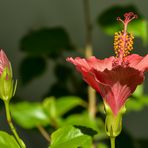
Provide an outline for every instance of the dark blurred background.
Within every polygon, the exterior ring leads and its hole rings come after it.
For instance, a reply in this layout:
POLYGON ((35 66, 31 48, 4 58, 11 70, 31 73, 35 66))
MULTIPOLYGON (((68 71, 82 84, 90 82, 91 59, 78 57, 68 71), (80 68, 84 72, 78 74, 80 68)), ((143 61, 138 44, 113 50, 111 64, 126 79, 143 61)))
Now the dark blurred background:
MULTIPOLYGON (((66 83, 64 78, 69 76, 62 72, 65 70, 68 74, 71 73, 68 66, 64 67, 66 56, 77 56, 75 55, 84 56, 81 52, 84 49, 86 32, 85 26, 83 0, 12 0, 14 1, 6 0, 0 0, 0 46, 7 54, 11 62, 13 69, 14 77, 18 79, 18 85, 15 100, 20 101, 24 100, 31 101, 41 101, 47 96, 54 96, 58 97, 64 95, 78 95, 82 97, 87 95, 83 92, 78 92, 81 90, 68 91, 59 84, 61 83, 66 83), (53 51, 49 52, 45 50, 38 46, 40 44, 46 44, 46 42, 40 42, 28 45, 33 36, 42 35, 41 39, 46 40, 46 32, 48 32, 52 35, 48 38, 59 41, 61 51, 56 50, 60 47, 54 47, 53 51), (35 44, 37 44, 38 52, 34 51, 29 51, 31 47, 35 48, 35 44), (61 80, 57 80, 56 76, 58 73, 61 80), (53 36, 59 33, 59 39, 53 36), (64 43, 60 43, 61 39, 64 43), (55 71, 55 64, 57 68, 55 71)), ((148 1, 146 0, 139 1, 139 0, 94 0, 90 2, 91 18, 93 25, 93 41, 94 55, 99 58, 104 58, 113 55, 113 36, 109 36, 103 32, 102 28, 97 23, 97 18, 107 9, 113 6, 119 5, 123 6, 130 5, 134 5, 146 20, 148 17, 148 1)), ((148 108, 146 106, 138 112, 131 112, 125 115, 123 125, 133 138, 144 139, 145 142, 148 138, 148 108)), ((19 132, 21 133, 29 148, 37 147, 38 148, 43 147, 46 145, 45 141, 36 130, 32 131, 26 131, 19 127, 19 132)), ((134 52, 143 55, 147 53, 148 46, 143 44, 142 39, 135 39, 134 52)), ((0 126, 1 130, 6 129, 5 125, 6 123, 1 118, 0 126)), ((146 95, 148 92, 148 88, 146 84, 148 84, 148 79, 146 76, 145 83, 145 88, 144 88, 146 95)), ((5 119, 2 112, 0 117, 5 119)), ((49 48, 53 48, 51 44, 49 48)))

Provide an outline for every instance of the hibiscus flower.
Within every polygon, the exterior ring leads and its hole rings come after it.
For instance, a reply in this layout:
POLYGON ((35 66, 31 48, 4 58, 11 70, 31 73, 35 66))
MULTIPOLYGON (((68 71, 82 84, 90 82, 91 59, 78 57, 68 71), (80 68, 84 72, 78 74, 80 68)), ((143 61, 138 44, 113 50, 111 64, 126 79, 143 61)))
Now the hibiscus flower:
POLYGON ((102 60, 97 58, 93 56, 87 59, 78 57, 74 58, 70 57, 67 58, 67 61, 70 62, 75 65, 78 71, 82 74, 84 81, 85 81, 99 93, 100 93, 103 99, 104 103, 108 105, 111 109, 114 116, 116 116, 120 110, 125 104, 126 101, 131 94, 135 91, 136 87, 144 81, 144 72, 148 70, 148 55, 147 55, 143 57, 137 54, 131 54, 130 56, 130 52, 133 48, 133 40, 134 38, 132 34, 127 32, 127 26, 129 22, 138 17, 133 12, 129 12, 124 14, 124 20, 123 20, 119 17, 118 16, 117 20, 123 23, 124 27, 123 31, 122 31, 115 33, 114 43, 114 47, 115 55, 108 58, 106 58, 102 60))

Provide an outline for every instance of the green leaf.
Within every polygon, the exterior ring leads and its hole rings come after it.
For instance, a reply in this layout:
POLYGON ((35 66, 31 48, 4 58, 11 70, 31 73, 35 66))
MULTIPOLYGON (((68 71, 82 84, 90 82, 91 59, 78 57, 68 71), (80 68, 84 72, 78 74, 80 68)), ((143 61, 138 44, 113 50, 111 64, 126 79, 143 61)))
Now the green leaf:
POLYGON ((144 107, 148 106, 148 96, 146 95, 144 95, 144 86, 143 85, 139 85, 136 89, 132 96, 128 99, 127 103, 126 104, 128 113, 130 111, 139 111, 143 109, 144 107))
POLYGON ((67 126, 62 128, 61 128, 54 132, 51 136, 51 144, 50 148, 78 148, 76 147, 90 148, 92 143, 92 140, 90 136, 84 134, 77 128, 71 126, 67 126))
POLYGON ((79 128, 77 129, 81 129, 80 130, 83 134, 88 135, 92 137, 97 134, 97 131, 96 131, 91 128, 84 126, 76 125, 73 127, 79 128))
POLYGON ((67 125, 71 124, 72 125, 85 126, 93 129, 97 131, 99 131, 99 127, 104 130, 104 122, 103 124, 102 120, 96 120, 90 119, 89 115, 87 114, 89 113, 83 113, 81 114, 75 114, 68 116, 65 120, 63 124, 67 124, 67 125))
POLYGON ((43 108, 41 104, 39 103, 34 103, 24 102, 20 102, 22 103, 11 104, 11 106, 10 107, 12 116, 16 123, 23 127, 24 128, 30 129, 33 128, 37 127, 39 125, 45 126, 49 124, 50 122, 49 118, 46 113, 45 113, 43 108))
POLYGON ((135 96, 134 94, 134 98, 130 97, 132 98, 129 98, 126 104, 126 107, 128 112, 131 111, 139 111, 143 109, 143 108, 148 106, 148 96, 146 95, 141 95, 141 93, 138 94, 138 92, 135 96))
POLYGON ((22 82, 25 84, 29 82, 33 79, 36 78, 36 77, 42 75, 46 68, 46 63, 44 58, 40 57, 27 57, 24 59, 23 60, 20 67, 20 73, 22 78, 22 82))
POLYGON ((87 104, 80 98, 75 96, 66 96, 64 97, 60 97, 59 100, 58 98, 56 102, 57 114, 60 116, 64 114, 73 108, 79 105, 84 106, 87 104))
POLYGON ((1 131, 0 132, 0 148, 20 148, 20 147, 13 136, 8 134, 8 133, 1 131))
POLYGON ((128 31, 132 33, 136 36, 141 38, 143 40, 143 44, 146 45, 148 42, 148 21, 147 20, 143 18, 140 18, 135 21, 131 22, 131 25, 128 26, 128 31))
POLYGON ((22 38, 21 43, 20 45, 22 50, 31 54, 35 55, 39 55, 48 54, 52 57, 56 57, 56 56, 60 55, 63 50, 70 50, 72 46, 70 40, 70 39, 67 33, 63 28, 59 27, 54 27, 56 28, 42 28, 38 30, 35 30, 30 32, 25 36, 22 38))
POLYGON ((145 96, 141 96, 139 99, 142 103, 143 104, 145 105, 143 106, 148 106, 148 95, 143 95, 145 96))
POLYGON ((79 105, 84 105, 85 103, 81 98, 72 96, 68 96, 66 97, 62 97, 58 99, 56 99, 53 97, 49 97, 44 99, 42 104, 45 111, 47 115, 51 120, 50 124, 51 123, 54 126, 56 122, 56 126, 61 126, 63 122, 64 123, 62 119, 61 120, 62 116, 63 115, 73 108, 79 105))
POLYGON ((129 98, 129 99, 126 104, 127 112, 132 111, 140 111, 144 106, 141 102, 141 101, 133 98, 129 98))
POLYGON ((139 85, 136 89, 132 96, 137 97, 139 100, 143 95, 144 89, 143 84, 141 85, 139 85))
POLYGON ((139 18, 129 23, 128 28, 128 32, 132 33, 136 36, 141 38, 142 39, 144 44, 146 44, 148 41, 148 30, 147 32, 148 23, 146 19, 141 15, 135 7, 136 6, 130 5, 126 6, 122 6, 118 5, 120 6, 114 6, 108 9, 100 15, 99 16, 97 20, 98 23, 102 28, 105 33, 109 35, 113 35, 116 32, 120 30, 121 31, 123 27, 123 24, 117 22, 116 18, 119 16, 119 17, 123 17, 124 13, 129 12, 133 12, 137 14, 139 18))
POLYGON ((44 99, 42 104, 45 111, 50 118, 56 120, 57 116, 56 103, 56 101, 54 97, 48 97, 44 99))
POLYGON ((100 143, 97 145, 97 148, 110 148, 106 145, 108 144, 100 143))
POLYGON ((49 97, 45 99, 44 98, 43 104, 45 111, 46 109, 47 114, 53 118, 56 118, 57 116, 61 116, 63 115, 73 108, 79 105, 84 106, 87 104, 80 98, 75 96, 64 96, 66 97, 61 97, 57 99, 56 99, 53 97, 49 97))

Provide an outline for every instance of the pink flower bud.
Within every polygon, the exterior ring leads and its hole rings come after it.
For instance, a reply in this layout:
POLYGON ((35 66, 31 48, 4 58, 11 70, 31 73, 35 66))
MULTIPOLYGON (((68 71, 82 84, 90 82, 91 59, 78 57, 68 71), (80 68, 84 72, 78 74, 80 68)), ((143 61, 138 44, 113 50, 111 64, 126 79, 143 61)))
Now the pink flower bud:
POLYGON ((8 101, 14 96, 16 88, 17 83, 16 82, 18 81, 14 81, 13 78, 11 66, 10 62, 7 57, 4 51, 1 48, 0 55, 0 98, 4 101, 8 101))
POLYGON ((6 67, 10 69, 10 63, 4 51, 1 49, 0 52, 0 75, 1 75, 3 71, 6 67))

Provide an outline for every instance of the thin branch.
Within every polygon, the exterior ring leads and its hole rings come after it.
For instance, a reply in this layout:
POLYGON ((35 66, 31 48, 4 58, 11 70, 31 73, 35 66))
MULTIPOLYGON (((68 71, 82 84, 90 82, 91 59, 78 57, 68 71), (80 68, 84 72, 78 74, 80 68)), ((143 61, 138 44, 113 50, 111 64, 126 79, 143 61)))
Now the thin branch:
POLYGON ((43 137, 50 143, 51 142, 50 135, 48 133, 42 126, 38 125, 37 127, 43 137))
MULTIPOLYGON (((93 54, 92 38, 92 27, 90 13, 89 0, 83 0, 84 8, 85 21, 86 27, 86 35, 85 50, 85 57, 88 58, 92 56, 93 54)), ((90 118, 95 118, 96 112, 96 93, 89 85, 88 90, 88 98, 89 104, 88 109, 90 118)))

